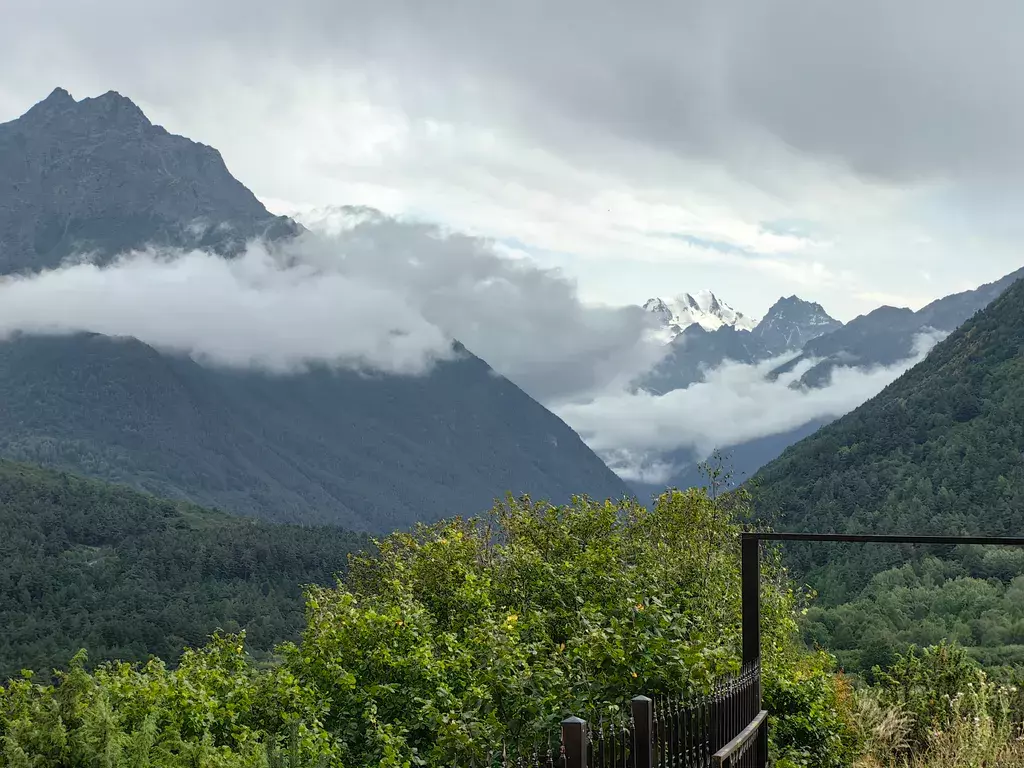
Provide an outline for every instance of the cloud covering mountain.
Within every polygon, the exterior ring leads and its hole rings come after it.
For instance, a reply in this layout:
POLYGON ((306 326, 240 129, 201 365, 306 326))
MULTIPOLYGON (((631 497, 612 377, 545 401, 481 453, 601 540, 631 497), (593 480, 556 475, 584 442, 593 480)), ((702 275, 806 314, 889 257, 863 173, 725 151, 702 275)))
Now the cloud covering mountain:
POLYGON ((866 369, 838 368, 833 371, 830 385, 816 390, 789 386, 813 363, 808 362, 773 380, 766 377, 780 361, 776 358, 755 364, 726 363, 709 371, 704 381, 657 396, 643 391, 610 393, 583 403, 575 403, 556 408, 556 413, 573 426, 622 478, 662 485, 689 463, 702 460, 717 447, 734 445, 766 436, 786 432, 813 421, 830 420, 848 412, 876 394, 918 361, 946 334, 919 335, 913 357, 897 364, 866 369))
POLYGON ((254 240, 233 260, 200 250, 150 249, 120 256, 110 264, 74 263, 28 276, 7 276, 0 281, 0 333, 92 331, 115 336, 132 336, 157 347, 186 353, 220 364, 290 370, 312 362, 406 374, 424 373, 435 360, 451 356, 452 338, 462 342, 537 397, 550 401, 606 388, 627 372, 650 364, 662 349, 644 337, 652 319, 638 307, 606 308, 583 305, 570 282, 556 272, 502 256, 485 240, 444 232, 434 226, 400 221, 372 212, 348 228, 332 233, 307 232, 295 239, 270 245, 254 240))

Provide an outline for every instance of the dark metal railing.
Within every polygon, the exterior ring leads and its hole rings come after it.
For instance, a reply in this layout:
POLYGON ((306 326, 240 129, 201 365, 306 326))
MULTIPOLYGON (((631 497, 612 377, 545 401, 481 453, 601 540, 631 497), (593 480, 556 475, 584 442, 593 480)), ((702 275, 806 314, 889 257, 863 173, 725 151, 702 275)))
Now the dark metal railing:
POLYGON ((745 665, 738 674, 727 675, 715 681, 707 694, 691 696, 637 696, 631 700, 628 720, 612 723, 590 723, 578 717, 570 717, 562 721, 560 735, 553 746, 515 750, 514 756, 504 747, 500 755, 492 755, 486 764, 503 768, 704 768, 723 766, 730 768, 765 768, 767 757, 767 720, 761 707, 761 671, 759 662, 745 665))
POLYGON ((716 768, 760 768, 765 762, 758 763, 757 758, 764 752, 759 752, 759 740, 766 731, 764 725, 767 715, 766 710, 761 710, 742 732, 712 756, 712 765, 716 768))

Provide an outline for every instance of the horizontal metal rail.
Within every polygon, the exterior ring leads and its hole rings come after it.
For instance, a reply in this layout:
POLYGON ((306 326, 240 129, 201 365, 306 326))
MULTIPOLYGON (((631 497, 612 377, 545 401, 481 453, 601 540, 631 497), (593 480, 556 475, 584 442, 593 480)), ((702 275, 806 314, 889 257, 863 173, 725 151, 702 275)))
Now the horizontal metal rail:
POLYGON ((800 533, 796 532, 743 532, 740 537, 765 541, 793 541, 840 542, 932 544, 937 545, 967 545, 1024 546, 1024 537, 957 536, 909 535, 872 534, 800 533))
POLYGON ((732 768, 746 753, 749 748, 755 745, 761 727, 767 716, 767 710, 761 710, 749 724, 734 738, 712 756, 712 765, 718 768, 732 768))

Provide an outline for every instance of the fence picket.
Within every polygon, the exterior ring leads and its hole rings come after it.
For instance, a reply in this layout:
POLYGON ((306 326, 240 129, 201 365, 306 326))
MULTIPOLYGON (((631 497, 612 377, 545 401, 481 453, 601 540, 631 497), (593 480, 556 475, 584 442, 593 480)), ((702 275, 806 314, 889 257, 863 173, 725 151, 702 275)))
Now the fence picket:
POLYGON ((534 768, 713 768, 717 766, 765 768, 767 757, 767 718, 761 708, 761 668, 757 661, 742 667, 738 673, 723 676, 715 681, 707 694, 683 698, 671 695, 637 696, 631 700, 627 718, 604 721, 603 713, 595 725, 575 716, 562 720, 560 738, 553 744, 534 744, 511 760, 503 743, 500 758, 501 765, 534 768))

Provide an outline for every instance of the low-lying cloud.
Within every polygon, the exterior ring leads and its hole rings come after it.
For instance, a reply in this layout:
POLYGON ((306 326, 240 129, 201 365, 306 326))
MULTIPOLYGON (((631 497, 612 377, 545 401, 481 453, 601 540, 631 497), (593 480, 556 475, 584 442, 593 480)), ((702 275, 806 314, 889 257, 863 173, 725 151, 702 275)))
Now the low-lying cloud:
POLYGON ((160 349, 189 354, 198 360, 232 366, 254 366, 282 373, 315 361, 410 375, 425 372, 435 360, 452 355, 452 341, 403 302, 396 293, 345 275, 318 272, 303 265, 283 266, 266 248, 254 244, 237 259, 228 260, 206 252, 135 252, 106 265, 76 264, 26 277, 9 277, 0 282, 0 334, 93 332, 113 336, 131 336, 160 349))
POLYGON ((340 209, 331 220, 345 225, 307 233, 293 241, 272 246, 254 242, 234 260, 199 251, 149 250, 124 255, 108 265, 77 263, 29 276, 11 276, 0 281, 0 334, 95 332, 113 336, 132 336, 161 349, 178 351, 211 363, 288 371, 315 362, 401 374, 424 374, 434 362, 451 356, 453 338, 546 403, 603 389, 653 361, 662 351, 646 339, 651 317, 639 308, 586 307, 578 298, 574 284, 555 271, 542 269, 525 260, 502 256, 488 241, 446 232, 427 224, 402 222, 366 209, 340 209))
POLYGON ((833 371, 830 385, 819 389, 804 389, 789 386, 818 361, 809 360, 772 382, 765 376, 786 358, 751 365, 730 362, 708 372, 705 381, 658 396, 643 391, 608 393, 585 402, 566 404, 556 410, 622 478, 661 484, 682 468, 668 456, 679 451, 687 452, 696 460, 701 460, 717 449, 795 429, 810 422, 836 419, 872 397, 921 359, 942 337, 941 333, 918 335, 912 357, 893 366, 864 369, 841 367, 833 371))

